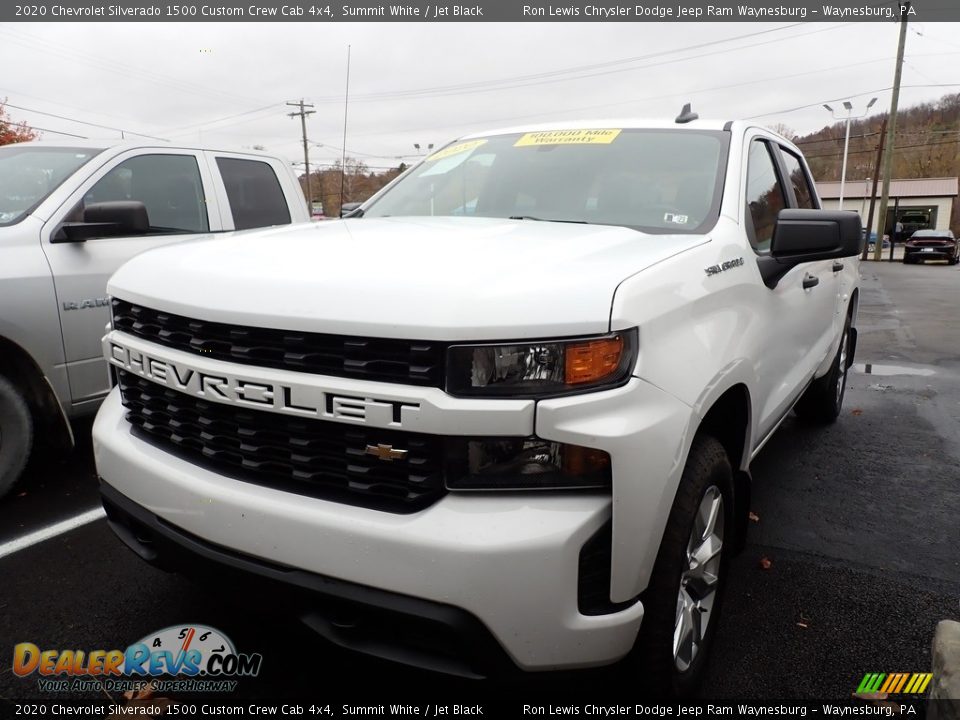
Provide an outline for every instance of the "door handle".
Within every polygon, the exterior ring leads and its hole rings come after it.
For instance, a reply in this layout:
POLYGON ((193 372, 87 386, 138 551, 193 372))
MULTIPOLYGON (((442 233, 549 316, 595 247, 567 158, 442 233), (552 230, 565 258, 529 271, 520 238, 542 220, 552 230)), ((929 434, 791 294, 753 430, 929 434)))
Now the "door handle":
POLYGON ((808 274, 804 278, 802 284, 803 289, 809 289, 814 287, 819 284, 820 280, 818 277, 808 274))
POLYGON ((832 264, 832 268, 833 272, 839 272, 839 271, 843 270, 844 266, 842 262, 836 261, 832 264))

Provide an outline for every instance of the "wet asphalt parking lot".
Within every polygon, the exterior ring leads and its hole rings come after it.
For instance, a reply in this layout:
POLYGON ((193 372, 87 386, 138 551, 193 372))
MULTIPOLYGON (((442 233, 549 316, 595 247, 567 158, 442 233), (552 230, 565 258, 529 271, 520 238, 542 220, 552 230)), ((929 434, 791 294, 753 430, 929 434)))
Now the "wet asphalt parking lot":
MULTIPOLYGON (((865 672, 929 671, 931 639, 937 620, 960 617, 960 268, 941 265, 917 266, 864 262, 857 363, 850 375, 843 414, 838 423, 822 430, 789 418, 754 463, 753 521, 746 550, 734 560, 723 614, 702 696, 706 698, 797 699, 849 698, 865 672)), ((491 681, 463 681, 357 656, 330 646, 282 617, 283 608, 264 601, 251 607, 145 565, 115 538, 102 518, 20 550, 11 542, 99 506, 87 421, 76 425, 81 447, 66 462, 38 459, 15 495, 0 502, 0 699, 52 698, 38 689, 36 676, 21 680, 10 670, 13 644, 29 640, 42 648, 119 649, 171 624, 203 623, 223 630, 242 651, 263 653, 263 672, 239 687, 240 696, 280 699, 312 697, 319 701, 361 682, 367 687, 395 687, 422 692, 452 690, 478 701, 505 691, 547 701, 569 678, 527 680, 505 687, 491 681)), ((595 698, 630 692, 629 679, 605 669, 578 678, 580 689, 596 691, 595 698)))

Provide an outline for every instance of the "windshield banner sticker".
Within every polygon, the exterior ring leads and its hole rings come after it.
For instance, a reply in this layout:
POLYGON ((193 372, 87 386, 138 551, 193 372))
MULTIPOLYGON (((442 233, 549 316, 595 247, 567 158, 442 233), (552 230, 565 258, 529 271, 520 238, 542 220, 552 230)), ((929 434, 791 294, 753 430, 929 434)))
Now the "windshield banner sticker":
POLYGON ((620 133, 620 129, 586 129, 582 130, 561 130, 525 133, 513 146, 517 147, 548 145, 589 144, 611 144, 620 133))
POLYGON ((426 160, 429 162, 438 160, 470 151, 486 143, 488 139, 478 139, 456 144, 452 146, 442 149, 431 155, 426 160))

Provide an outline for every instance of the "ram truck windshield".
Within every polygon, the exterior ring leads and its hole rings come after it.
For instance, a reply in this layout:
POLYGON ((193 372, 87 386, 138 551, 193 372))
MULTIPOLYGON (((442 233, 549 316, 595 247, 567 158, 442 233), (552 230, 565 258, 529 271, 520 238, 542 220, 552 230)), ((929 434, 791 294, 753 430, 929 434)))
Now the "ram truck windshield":
POLYGON ((102 149, 57 147, 46 148, 34 146, 14 146, 0 148, 0 226, 13 225, 21 220, 81 166, 102 151, 102 149))

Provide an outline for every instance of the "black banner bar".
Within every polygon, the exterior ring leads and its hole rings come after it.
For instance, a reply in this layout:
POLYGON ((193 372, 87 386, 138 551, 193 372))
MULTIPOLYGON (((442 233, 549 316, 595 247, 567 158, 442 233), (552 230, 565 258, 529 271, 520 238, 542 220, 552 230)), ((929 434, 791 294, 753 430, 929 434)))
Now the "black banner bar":
MULTIPOLYGON (((298 22, 321 23, 352 22, 794 22, 892 22, 901 16, 900 0, 821 0, 644 0, 625 2, 570 0, 464 0, 456 2, 445 0, 404 0, 376 2, 309 0, 213 0, 209 2, 153 2, 146 0, 36 0, 22 3, 3 3, 0 9, 0 22, 252 22, 298 22)), ((954 0, 915 0, 909 7, 909 21, 926 22, 960 21, 960 4, 954 0)))
MULTIPOLYGON (((200 695, 176 699, 157 696, 149 699, 128 701, 122 700, 0 700, 0 718, 55 717, 97 717, 110 719, 126 717, 269 717, 274 716, 328 718, 360 717, 421 718, 548 718, 552 720, 562 717, 595 718, 775 717, 780 718, 839 717, 896 717, 905 718, 952 717, 960 707, 960 700, 927 701, 908 696, 901 699, 894 694, 883 699, 803 701, 777 700, 734 700, 674 702, 634 701, 606 698, 547 701, 533 693, 526 699, 516 697, 479 700, 474 697, 446 698, 439 702, 429 702, 427 692, 415 701, 409 698, 357 697, 346 700, 341 696, 333 699, 320 689, 313 699, 287 700, 265 699, 227 699, 200 695)), ((522 691, 510 695, 522 696, 522 691)))

